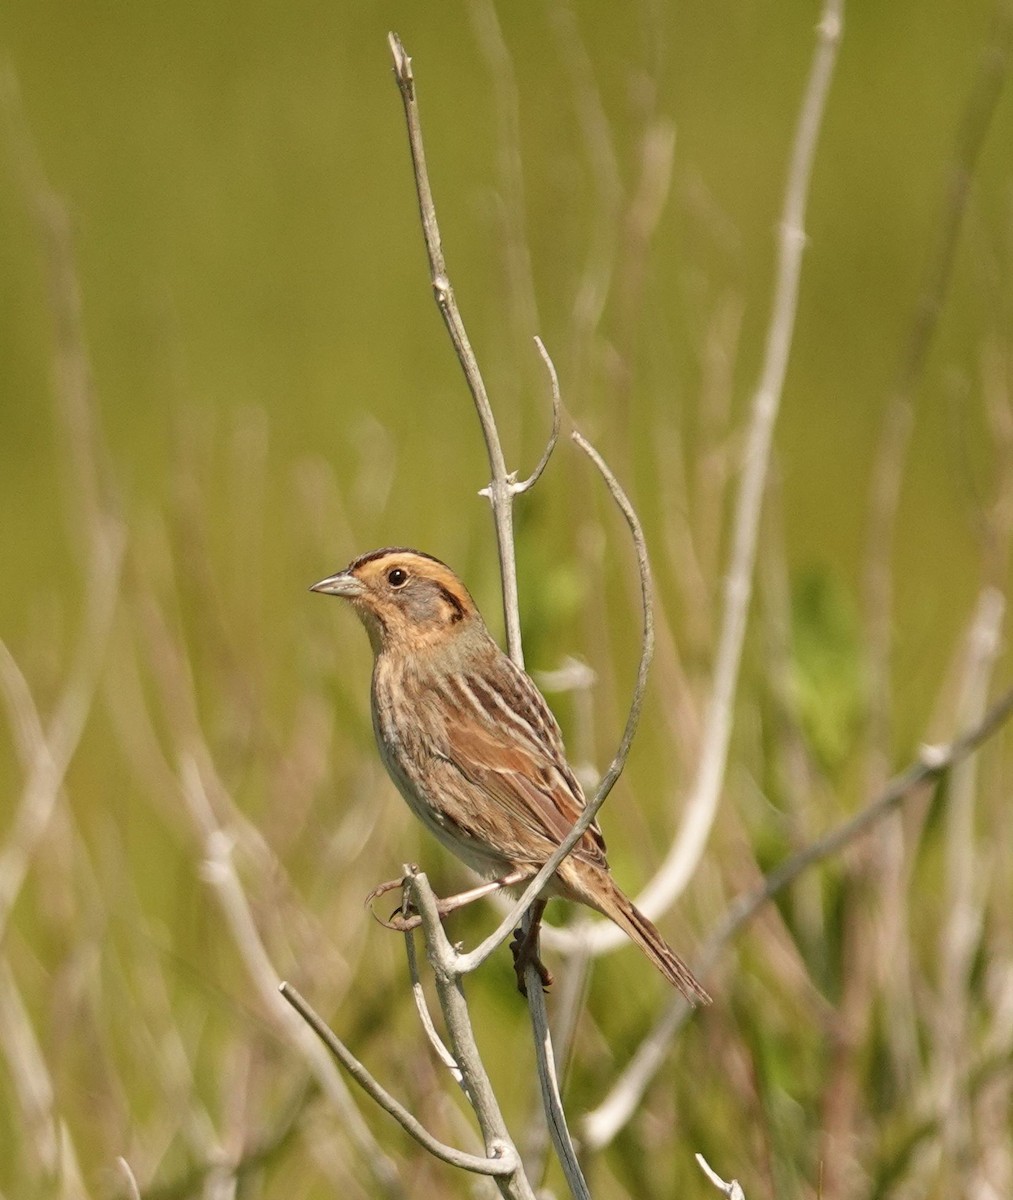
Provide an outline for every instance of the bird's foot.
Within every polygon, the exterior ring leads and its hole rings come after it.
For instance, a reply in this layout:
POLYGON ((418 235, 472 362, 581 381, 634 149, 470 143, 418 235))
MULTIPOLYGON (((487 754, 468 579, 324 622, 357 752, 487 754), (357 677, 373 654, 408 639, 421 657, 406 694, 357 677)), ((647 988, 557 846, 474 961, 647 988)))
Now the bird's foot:
POLYGON ((512 953, 518 989, 523 996, 527 996, 526 972, 529 966, 534 969, 541 983, 543 991, 548 991, 553 981, 553 975, 540 959, 539 942, 541 911, 544 907, 543 901, 536 914, 532 916, 527 928, 519 928, 514 931, 514 938, 509 947, 512 953))

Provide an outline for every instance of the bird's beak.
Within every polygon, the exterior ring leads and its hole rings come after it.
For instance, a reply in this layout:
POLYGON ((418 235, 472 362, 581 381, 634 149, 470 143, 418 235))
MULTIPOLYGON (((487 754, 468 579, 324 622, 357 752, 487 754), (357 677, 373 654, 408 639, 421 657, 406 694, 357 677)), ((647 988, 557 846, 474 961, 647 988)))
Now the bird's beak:
POLYGON ((309 590, 320 593, 335 595, 351 599, 355 598, 363 594, 366 589, 362 582, 353 575, 346 571, 341 571, 312 585, 309 590))

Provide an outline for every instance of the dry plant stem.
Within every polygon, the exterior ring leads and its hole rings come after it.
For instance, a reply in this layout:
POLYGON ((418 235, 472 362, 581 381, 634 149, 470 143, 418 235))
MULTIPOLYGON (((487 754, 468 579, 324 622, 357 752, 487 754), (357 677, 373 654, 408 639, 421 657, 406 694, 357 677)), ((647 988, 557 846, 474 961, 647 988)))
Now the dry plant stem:
MULTIPOLYGON (((248 1132, 239 1151, 233 1151, 230 1165, 232 1190, 224 1193, 229 1200, 243 1194, 246 1181, 252 1171, 275 1163, 303 1130, 307 1106, 317 1091, 311 1082, 299 1088, 278 1119, 274 1121, 268 1134, 255 1140, 248 1132)), ((220 1180, 223 1170, 223 1152, 217 1145, 210 1153, 198 1159, 178 1176, 167 1182, 159 1184, 150 1183, 144 1190, 144 1200, 190 1200, 198 1195, 202 1198, 217 1195, 212 1180, 220 1180)), ((156 1153, 155 1158, 158 1162, 163 1155, 156 1153)))
POLYGON ((66 773, 90 715, 117 604, 126 532, 108 497, 111 492, 103 467, 101 440, 95 416, 91 372, 84 339, 80 288, 76 271, 69 217, 60 198, 50 187, 22 110, 16 78, 10 69, 0 69, 0 107, 23 192, 33 214, 47 257, 50 308, 53 328, 57 413, 64 435, 74 498, 72 544, 88 554, 85 615, 74 663, 49 726, 44 735, 26 683, 4 646, 3 682, 26 768, 26 785, 0 861, 0 941, 34 853, 56 807, 66 773))
POLYGON ((119 1156, 116 1160, 116 1164, 126 1183, 130 1200, 142 1200, 141 1193, 135 1176, 126 1158, 119 1156))
MULTIPOLYGON (((129 908, 120 904, 121 919, 140 931, 132 942, 129 958, 123 964, 132 981, 131 1022, 142 1039, 151 1082, 160 1098, 161 1127, 154 1138, 148 1133, 143 1151, 138 1150, 136 1167, 149 1181, 155 1174, 165 1148, 179 1138, 184 1157, 193 1164, 190 1170, 200 1177, 209 1174, 223 1161, 224 1153, 214 1116, 201 1096, 183 1029, 179 1028, 176 995, 158 947, 141 920, 142 900, 134 889, 129 908)), ((163 1200, 170 1200, 173 1184, 167 1184, 163 1200)), ((196 1194, 199 1189, 182 1187, 182 1195, 196 1194)), ((244 1144, 244 1155, 250 1155, 249 1141, 244 1144)))
POLYGON ((8 836, 0 854, 0 943, 10 914, 26 876, 33 856, 46 831, 61 795, 65 776, 76 751, 89 716, 104 661, 118 599, 125 535, 119 523, 110 518, 99 522, 100 532, 93 542, 83 625, 73 666, 47 729, 43 731, 28 685, 5 645, 0 641, 0 683, 27 778, 8 836))
POLYGON ((467 973, 477 968, 512 932, 532 902, 542 891, 562 861, 594 820, 624 768, 639 721, 654 644, 653 616, 651 602, 651 578, 645 539, 636 513, 617 480, 596 450, 577 430, 570 436, 597 467, 631 531, 637 558, 643 608, 642 648, 636 683, 623 735, 618 749, 594 796, 558 848, 537 873, 496 931, 471 952, 458 958, 458 971, 467 973))
POLYGON ((590 1192, 578 1161, 575 1148, 565 1119, 555 1062, 544 995, 539 976, 534 966, 529 964, 526 971, 526 986, 535 1040, 539 1050, 536 1056, 543 1107, 547 1120, 549 1134, 567 1181, 572 1196, 577 1200, 590 1200, 590 1192))
MULTIPOLYGON (((507 471, 494 418, 479 367, 461 319, 447 273, 426 164, 410 58, 394 33, 388 36, 405 113, 418 199, 434 294, 470 388, 483 431, 492 475, 489 487, 483 490, 492 505, 500 558, 507 651, 517 665, 523 667, 512 524, 512 497, 531 488, 545 469, 557 441, 561 414, 560 390, 556 370, 540 339, 535 342, 551 379, 554 424, 546 449, 530 477, 519 485, 507 471)), ((634 511, 604 463, 588 444, 575 435, 584 451, 595 461, 633 530, 640 565, 645 614, 645 638, 638 684, 622 745, 592 804, 557 852, 529 886, 507 921, 470 956, 453 958, 453 988, 458 989, 460 973, 474 968, 509 935, 520 919, 530 928, 529 906, 592 821, 622 770, 637 723, 653 645, 646 548, 634 511)), ((553 1064, 547 1018, 533 969, 528 970, 528 992, 545 1110, 556 1149, 574 1197, 589 1195, 567 1130, 553 1064)), ((450 975, 446 986, 439 989, 447 1024, 460 992, 450 995, 450 975)), ((477 1112, 481 1096, 473 1092, 455 1047, 455 1056, 477 1112)), ((427 944, 436 968, 434 931, 427 929, 427 944)), ((460 996, 464 1018, 468 1015, 460 996)), ((441 925, 438 935, 445 940, 441 925)))
MULTIPOLYGON (((868 712, 868 785, 874 789, 887 774, 890 751, 889 703, 892 689, 889 670, 893 606, 892 554, 904 464, 914 421, 914 402, 951 281, 964 215, 968 206, 978 158, 996 112, 1008 73, 1013 22, 1013 9, 1008 0, 997 0, 990 29, 956 134, 935 245, 930 254, 925 283, 917 299, 894 390, 889 399, 873 473, 870 500, 868 550, 864 583, 865 624, 867 629, 865 665, 868 712)), ((901 901, 890 893, 899 886, 887 872, 882 881, 884 909, 898 908, 901 901)), ((887 1028, 906 1029, 904 1022, 891 1022, 887 1028)))
POLYGON ((514 484, 512 489, 513 495, 519 495, 529 490, 538 480, 546 468, 557 443, 561 422, 562 403, 558 376, 553 362, 540 337, 535 336, 534 341, 548 373, 551 387, 552 407, 552 426, 549 439, 541 458, 530 476, 522 482, 514 484))
MULTIPOLYGON (((976 835, 977 759, 969 758, 953 769, 945 815, 945 919, 941 931, 939 951, 940 1003, 937 1052, 938 1098, 943 1137, 941 1149, 947 1163, 957 1165, 972 1155, 970 1114, 966 1094, 959 1084, 972 1059, 970 998, 974 953, 979 942, 984 915, 981 897, 981 866, 976 860, 976 835)), ((963 725, 980 719, 987 706, 987 692, 1000 648, 1006 605, 1003 595, 989 586, 981 593, 971 628, 968 661, 958 706, 959 719, 963 725)), ((959 1182, 951 1176, 953 1187, 959 1182)))
POLYGON ((258 933, 248 901, 232 860, 232 840, 218 825, 195 761, 185 758, 179 766, 183 795, 203 839, 205 877, 216 893, 234 942, 261 1001, 279 1029, 301 1053, 308 1068, 325 1094, 341 1115, 345 1132, 367 1166, 382 1194, 397 1200, 404 1195, 392 1162, 374 1138, 356 1107, 344 1082, 327 1053, 310 1030, 278 996, 278 978, 258 933))
POLYGON ((888 403, 872 478, 868 542, 869 554, 865 570, 865 598, 868 632, 866 661, 868 702, 870 709, 870 784, 877 787, 885 773, 889 755, 888 702, 891 688, 888 671, 892 607, 891 552, 904 463, 913 420, 912 401, 923 372, 950 284, 963 221, 979 155, 996 112, 1008 72, 1013 34, 1013 7, 1008 0, 996 0, 990 33, 979 58, 979 68, 958 127, 937 240, 931 255, 925 283, 918 298, 894 391, 888 403))
POLYGON ((412 903, 422 917, 428 954, 453 1056, 462 1076, 463 1084, 478 1119, 488 1155, 492 1160, 505 1159, 512 1162, 511 1173, 494 1176, 503 1196, 519 1200, 534 1200, 534 1194, 524 1172, 519 1155, 512 1141, 479 1054, 461 984, 460 959, 447 937, 442 924, 435 896, 424 874, 415 872, 409 876, 408 884, 412 903))
MULTIPOLYGON (((421 982, 413 932, 407 932, 404 936, 414 999, 420 1020, 437 1056, 447 1069, 470 1103, 470 1097, 462 1074, 452 1054, 443 1041, 436 1029, 421 982)), ((457 1109, 453 1111, 459 1115, 462 1122, 466 1120, 464 1114, 457 1109)), ((406 875, 417 868, 406 866, 404 870, 406 875)))
MULTIPOLYGON (((805 236, 804 227, 806 200, 815 152, 842 30, 843 0, 826 0, 817 30, 817 44, 794 139, 781 219, 774 296, 760 379, 752 401, 750 423, 744 452, 742 479, 735 507, 730 564, 725 584, 721 627, 712 692, 706 718, 700 759, 678 834, 662 866, 635 902, 653 920, 669 908, 684 891, 696 869, 714 821, 725 776, 735 696, 751 596, 761 511, 772 441, 794 329, 805 236)), ((596 955, 623 945, 624 935, 614 926, 599 921, 583 937, 596 955)), ((574 935, 556 930, 551 943, 566 949, 574 949, 574 935)))
POLYGON ((702 1154, 697 1153, 695 1157, 698 1164, 711 1183, 730 1200, 746 1200, 744 1192, 737 1180, 725 1181, 713 1170, 702 1154))
POLYGON ((280 993, 317 1035, 333 1056, 369 1096, 398 1122, 406 1132, 435 1157, 451 1165, 477 1174, 506 1175, 515 1170, 515 1159, 506 1154, 496 1158, 483 1158, 460 1151, 441 1142, 426 1130, 414 1115, 381 1086, 346 1047, 296 989, 290 983, 282 982, 279 987, 280 993))
POLYGON ((517 665, 523 667, 518 604, 512 514, 513 479, 507 470, 491 406, 478 363, 465 329, 447 271, 426 162, 411 62, 398 36, 392 32, 388 36, 396 77, 404 108, 423 232, 434 295, 470 389, 483 432, 492 475, 486 493, 492 507, 501 567, 504 618, 508 654, 517 665))
POLYGON ((59 1194, 54 1185, 61 1180, 68 1195, 86 1195, 73 1143, 59 1112, 56 1087, 15 979, 5 958, 0 958, 0 1046, 7 1061, 12 1097, 19 1107, 25 1135, 26 1153, 31 1153, 48 1186, 39 1190, 41 1194, 59 1194))
POLYGON ((409 931, 404 934, 407 958, 414 1000, 421 1024, 439 1059, 450 1072, 455 1081, 464 1089, 463 1078, 455 1060, 437 1032, 429 1010, 420 977, 413 933, 409 931))
MULTIPOLYGON (((463 972, 474 969, 509 935, 519 919, 523 919, 525 931, 530 932, 532 916, 530 907, 559 865, 594 819, 625 766, 639 720, 654 646, 653 616, 651 602, 651 579, 645 539, 636 512, 613 474, 597 452, 577 430, 571 436, 597 467, 631 531, 637 558, 643 611, 642 649, 635 689, 620 746, 595 795, 578 821, 557 850, 540 870, 506 919, 496 931, 469 955, 456 956, 456 971, 463 972)), ((547 1014, 541 992, 541 981, 533 965, 529 964, 526 975, 526 987, 533 1028, 542 1097, 550 1135, 572 1195, 578 1200, 590 1195, 580 1168, 565 1119, 553 1057, 547 1014)), ((558 407, 558 381, 548 356, 543 352, 553 382, 554 408, 558 407)))
MULTIPOLYGON (((572 1051, 574 1035, 578 1020, 583 1015, 587 995, 589 958, 585 955, 576 954, 565 962, 565 970, 558 972, 553 987, 553 1018, 549 1027, 554 1076, 557 1080, 565 1075, 567 1061, 572 1051)), ((551 1142, 552 1122, 544 1119, 545 1101, 540 1068, 539 1089, 539 1103, 536 1113, 533 1106, 523 1141, 524 1158, 530 1178, 543 1179, 551 1142)))
MULTIPOLYGON (((525 882, 530 873, 519 869, 501 877, 448 897, 439 897, 438 905, 442 918, 461 908, 506 888, 525 882)), ((370 908, 375 919, 386 928, 406 933, 418 928, 422 918, 399 907, 389 919, 380 918, 371 908, 377 898, 395 889, 404 889, 405 877, 415 867, 408 867, 400 878, 384 882, 372 890, 366 900, 366 907, 370 908)))
MULTIPOLYGON (((863 600, 866 631, 864 661, 867 714, 866 787, 876 791, 889 772, 891 752, 891 647, 894 616, 893 589, 893 549, 905 464, 915 417, 915 401, 950 286, 964 218, 970 199, 979 155, 992 125, 1008 75, 1013 24, 1013 7, 1008 0, 996 0, 992 21, 956 132, 934 243, 930 248, 924 282, 916 301, 892 393, 888 398, 871 479, 863 600)), ((888 830, 877 856, 878 907, 886 914, 887 928, 898 940, 906 936, 902 882, 888 859, 900 857, 901 832, 888 830)), ((911 999, 898 991, 905 974, 891 971, 884 1001, 891 1018, 886 1023, 893 1058, 913 1066, 918 1056, 906 1010, 911 999)), ((947 1125, 948 1136, 954 1126, 956 1106, 947 1125)), ((885 952, 891 962, 897 957, 887 945, 885 952)))
POLYGON ((650 917, 664 911, 681 895, 695 871, 715 818, 726 769, 736 688, 751 597, 759 526, 771 447, 794 330, 805 237, 805 207, 814 158, 841 34, 843 0, 826 0, 818 27, 818 41, 793 143, 781 221, 774 297, 760 380, 752 402, 752 414, 744 453, 743 474, 735 508, 730 565, 725 585, 723 615, 712 694, 705 725, 701 758, 678 837, 660 870, 637 902, 650 917))
MULTIPOLYGON (((1013 689, 1008 690, 988 710, 981 720, 944 746, 924 747, 920 758, 889 782, 880 795, 857 815, 781 863, 757 888, 736 900, 710 936, 693 970, 703 980, 717 961, 724 946, 751 920, 758 910, 812 866, 839 853, 881 821, 918 788, 933 783, 970 756, 1005 724, 1013 712, 1013 689)), ((581 1121, 582 1141, 591 1149, 603 1149, 629 1120, 665 1059, 669 1045, 692 1011, 680 996, 670 1004, 602 1103, 581 1121)))

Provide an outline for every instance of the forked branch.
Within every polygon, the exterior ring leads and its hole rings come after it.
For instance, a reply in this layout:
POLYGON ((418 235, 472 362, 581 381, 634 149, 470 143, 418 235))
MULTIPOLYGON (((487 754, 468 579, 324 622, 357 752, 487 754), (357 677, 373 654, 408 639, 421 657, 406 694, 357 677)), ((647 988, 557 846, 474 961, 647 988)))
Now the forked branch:
POLYGON ((512 501, 514 479, 507 469, 493 413, 479 365, 465 328, 447 270, 426 161, 411 60, 396 33, 387 35, 404 109, 418 202, 434 295, 469 387, 484 436, 492 477, 484 493, 488 496, 493 512, 501 570, 504 619, 508 653, 517 665, 523 667, 513 536, 512 501))

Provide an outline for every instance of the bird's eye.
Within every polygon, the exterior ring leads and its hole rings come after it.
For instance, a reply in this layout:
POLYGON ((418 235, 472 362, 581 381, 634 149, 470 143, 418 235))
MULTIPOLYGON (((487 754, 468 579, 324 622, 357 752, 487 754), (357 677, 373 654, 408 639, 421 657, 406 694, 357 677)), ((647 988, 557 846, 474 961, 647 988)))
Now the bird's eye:
POLYGON ((406 571, 400 568, 393 568, 388 572, 387 577, 388 583, 395 588, 400 588, 407 582, 408 576, 406 571))

